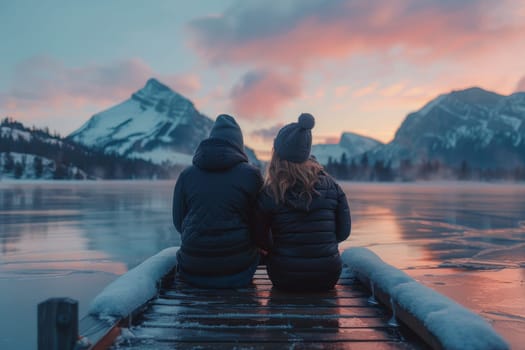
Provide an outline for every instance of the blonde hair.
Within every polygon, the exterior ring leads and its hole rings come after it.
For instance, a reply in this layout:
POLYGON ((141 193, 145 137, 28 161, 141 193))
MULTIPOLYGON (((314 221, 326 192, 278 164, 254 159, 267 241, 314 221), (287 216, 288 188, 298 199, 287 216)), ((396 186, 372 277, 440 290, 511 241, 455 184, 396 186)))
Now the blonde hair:
POLYGON ((309 159, 302 163, 294 163, 280 158, 274 150, 267 170, 264 188, 270 191, 277 204, 285 202, 285 195, 289 189, 294 188, 298 186, 299 190, 298 195, 307 201, 308 207, 311 202, 314 194, 318 194, 314 187, 319 179, 319 175, 323 171, 323 167, 316 160, 309 159))

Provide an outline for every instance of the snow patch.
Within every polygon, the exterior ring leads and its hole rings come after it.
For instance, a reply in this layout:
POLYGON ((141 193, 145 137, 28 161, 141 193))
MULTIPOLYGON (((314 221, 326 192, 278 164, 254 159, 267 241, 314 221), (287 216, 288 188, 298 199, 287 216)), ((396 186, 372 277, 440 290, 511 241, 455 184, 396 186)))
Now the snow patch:
POLYGON ((378 287, 384 292, 390 295, 393 301, 407 310, 423 323, 428 330, 436 337, 444 348, 454 350, 485 349, 489 350, 509 349, 509 345, 505 341, 491 326, 488 322, 476 314, 448 298, 417 282, 406 274, 394 267, 383 262, 377 255, 367 248, 358 247, 346 249, 342 255, 342 259, 345 264, 359 274, 366 276, 376 288, 378 287))
POLYGON ((152 162, 156 164, 161 164, 168 163, 166 164, 190 165, 192 164, 193 155, 178 152, 167 150, 161 148, 157 148, 150 151, 140 152, 133 152, 128 154, 128 158, 136 158, 141 159, 152 162))
POLYGON ((151 299, 157 295, 159 281, 171 270, 176 266, 176 253, 180 247, 171 247, 163 250, 157 254, 149 258, 139 265, 118 278, 104 289, 93 301, 89 308, 89 314, 101 317, 105 317, 109 316, 122 318, 127 316, 151 299))
POLYGON ((420 115, 424 116, 430 112, 434 107, 441 103, 441 101, 447 96, 445 95, 440 95, 435 99, 425 105, 419 112, 420 115))
POLYGON ((502 338, 496 333, 487 321, 460 305, 433 290, 414 281, 397 286, 392 291, 395 300, 419 319, 424 321, 425 326, 430 330, 432 334, 436 335, 445 349, 473 349, 508 349, 508 346, 502 338))
MULTIPOLYGON (((0 180, 33 180, 37 179, 44 180, 48 180, 53 179, 53 173, 55 169, 55 164, 54 160, 29 154, 13 152, 9 153, 14 163, 18 163, 22 165, 22 172, 19 177, 15 177, 15 170, 7 171, 4 169, 7 153, 3 152, 0 152, 0 180), (37 176, 35 166, 35 158, 40 158, 42 162, 42 172, 38 178, 37 176)), ((71 167, 71 171, 74 173, 78 170, 82 175, 87 176, 84 172, 76 167, 71 167)))
POLYGON ((506 124, 513 128, 514 131, 518 131, 523 121, 515 117, 503 115, 499 115, 500 119, 506 124))
POLYGON ((30 133, 26 131, 15 129, 9 127, 5 127, 5 126, 0 128, 0 134, 2 137, 6 137, 10 136, 13 140, 17 140, 22 139, 26 141, 30 141, 32 137, 30 133))

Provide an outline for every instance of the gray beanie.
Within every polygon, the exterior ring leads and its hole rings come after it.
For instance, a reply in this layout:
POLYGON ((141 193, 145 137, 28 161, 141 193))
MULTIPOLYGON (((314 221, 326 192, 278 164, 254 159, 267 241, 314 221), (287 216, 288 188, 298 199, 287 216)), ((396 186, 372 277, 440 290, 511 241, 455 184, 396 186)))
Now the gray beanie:
POLYGON ((289 124, 281 128, 277 136, 274 140, 274 150, 280 158, 295 163, 300 163, 304 162, 309 158, 311 149, 312 139, 311 130, 315 124, 315 119, 310 113, 303 113, 298 117, 298 122, 289 124))
POLYGON ((236 145, 240 150, 244 150, 244 145, 242 132, 239 126, 233 117, 229 115, 225 114, 220 114, 216 119, 209 136, 211 138, 216 138, 228 141, 236 145))

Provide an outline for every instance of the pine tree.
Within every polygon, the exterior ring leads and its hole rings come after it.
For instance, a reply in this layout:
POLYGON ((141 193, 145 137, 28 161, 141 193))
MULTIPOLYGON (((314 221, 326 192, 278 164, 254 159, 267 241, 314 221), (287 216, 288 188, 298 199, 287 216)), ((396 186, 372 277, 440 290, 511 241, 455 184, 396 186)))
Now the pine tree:
POLYGON ((352 159, 349 168, 349 178, 350 180, 355 179, 358 175, 358 170, 359 170, 357 165, 354 159, 352 159))
POLYGON ((22 176, 24 172, 25 168, 23 163, 17 161, 14 166, 14 177, 18 179, 20 179, 22 176))
POLYGON ((471 178, 471 170, 466 160, 463 160, 460 167, 458 175, 458 179, 463 180, 467 180, 471 178))
POLYGON ((12 171, 13 171, 15 165, 13 156, 8 152, 4 154, 4 172, 8 173, 12 171))
POLYGON ((35 175, 36 178, 40 178, 42 176, 43 172, 43 163, 42 158, 38 157, 35 157, 33 162, 33 166, 35 175))

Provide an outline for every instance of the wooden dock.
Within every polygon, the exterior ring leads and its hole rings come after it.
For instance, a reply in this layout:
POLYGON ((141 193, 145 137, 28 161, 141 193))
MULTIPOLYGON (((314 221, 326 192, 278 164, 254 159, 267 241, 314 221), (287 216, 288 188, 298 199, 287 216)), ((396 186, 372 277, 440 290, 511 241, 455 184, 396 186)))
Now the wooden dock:
POLYGON ((176 278, 176 253, 179 247, 170 247, 149 258, 108 285, 91 303, 89 313, 78 322, 78 302, 68 298, 51 298, 38 305, 38 350, 173 349, 420 349, 431 348, 437 350, 452 349, 509 350, 510 346, 483 318, 413 279, 401 270, 387 264, 369 249, 361 247, 349 248, 342 253, 344 267, 342 275, 333 291, 311 293, 287 293, 273 288, 264 267, 259 267, 250 286, 239 289, 202 289, 191 286, 176 278))
POLYGON ((355 278, 344 274, 334 290, 327 292, 300 294, 279 291, 273 288, 264 267, 260 267, 254 276, 253 285, 246 288, 233 290, 216 290, 195 288, 177 280, 167 284, 162 288, 158 297, 152 300, 140 314, 128 323, 129 328, 121 328, 121 334, 113 348, 118 349, 307 349, 421 349, 426 347, 405 327, 392 327, 388 323, 391 316, 386 308, 368 303, 369 293, 355 278))

